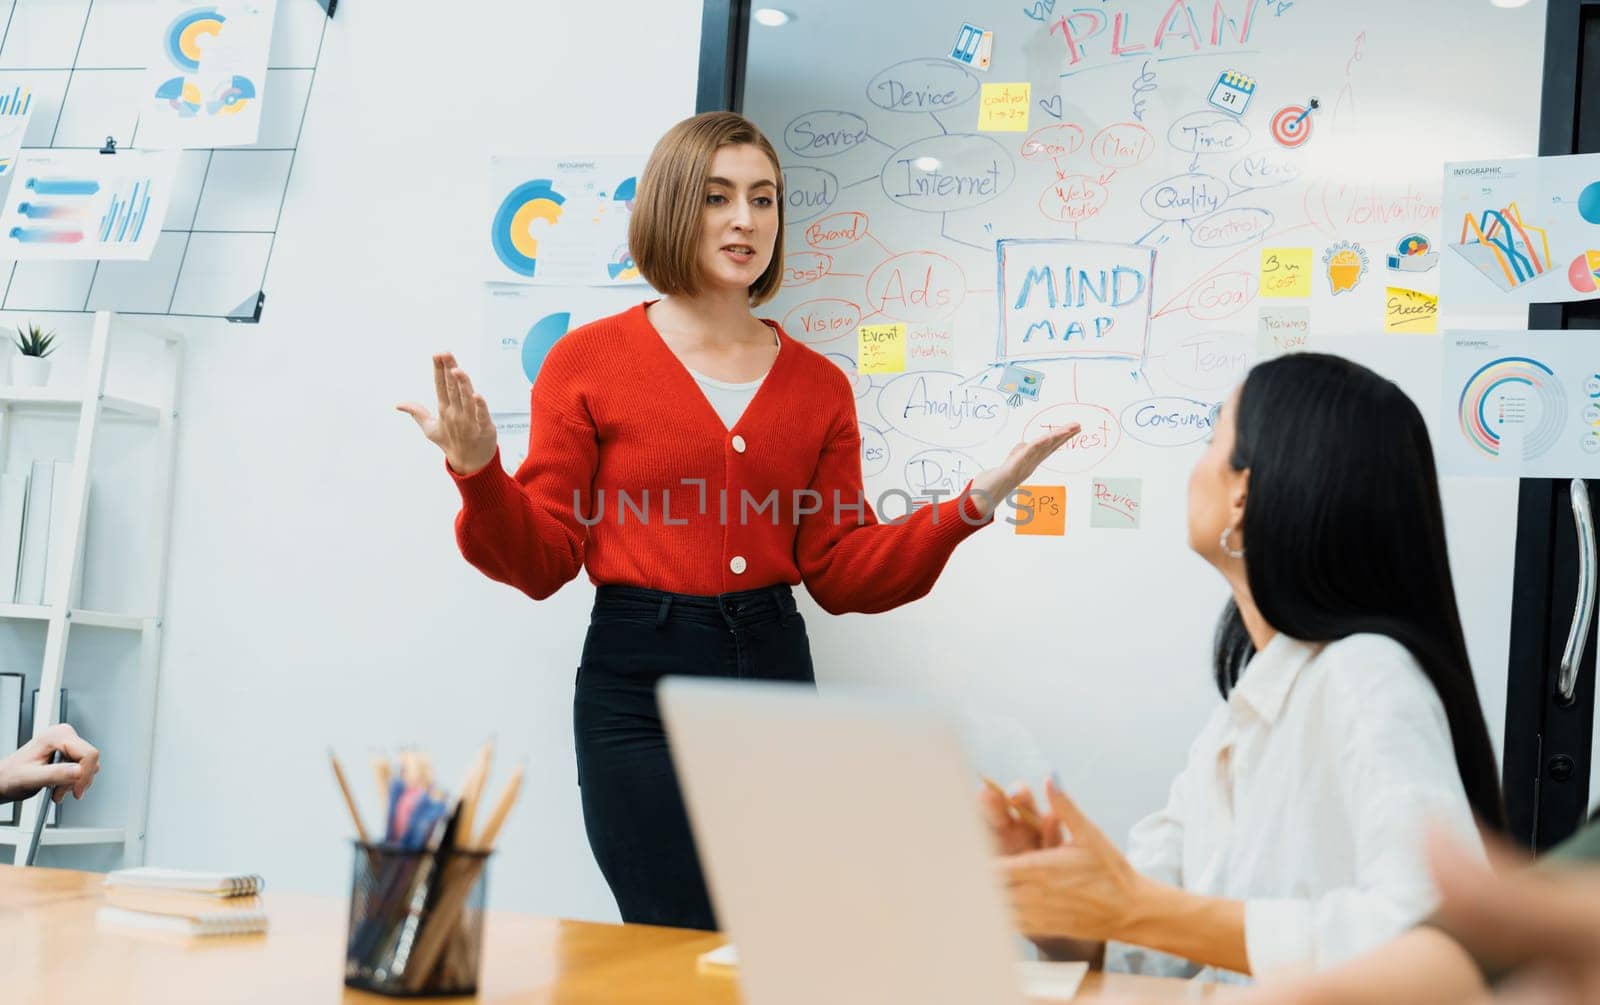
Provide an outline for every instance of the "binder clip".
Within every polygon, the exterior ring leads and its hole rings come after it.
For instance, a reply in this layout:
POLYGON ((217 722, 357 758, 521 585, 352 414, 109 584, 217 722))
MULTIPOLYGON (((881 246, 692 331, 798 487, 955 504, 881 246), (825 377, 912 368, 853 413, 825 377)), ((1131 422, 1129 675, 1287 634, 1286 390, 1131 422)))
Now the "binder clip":
POLYGON ((114 136, 108 135, 104 144, 99 152, 104 155, 113 155, 117 153, 117 143, 114 136))

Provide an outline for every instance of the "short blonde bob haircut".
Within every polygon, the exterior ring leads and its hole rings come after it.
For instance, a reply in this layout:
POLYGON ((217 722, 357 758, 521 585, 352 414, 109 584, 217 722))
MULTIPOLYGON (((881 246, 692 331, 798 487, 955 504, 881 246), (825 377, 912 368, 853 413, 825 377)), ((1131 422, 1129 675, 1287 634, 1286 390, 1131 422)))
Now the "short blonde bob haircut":
POLYGON ((706 112, 675 124, 657 143, 640 178, 628 234, 629 250, 640 272, 653 288, 664 294, 692 296, 701 288, 697 254, 706 183, 715 151, 727 145, 751 144, 759 148, 772 163, 777 187, 778 224, 771 263, 748 291, 752 307, 774 298, 782 281, 784 210, 783 176, 776 150, 753 122, 733 112, 706 112))

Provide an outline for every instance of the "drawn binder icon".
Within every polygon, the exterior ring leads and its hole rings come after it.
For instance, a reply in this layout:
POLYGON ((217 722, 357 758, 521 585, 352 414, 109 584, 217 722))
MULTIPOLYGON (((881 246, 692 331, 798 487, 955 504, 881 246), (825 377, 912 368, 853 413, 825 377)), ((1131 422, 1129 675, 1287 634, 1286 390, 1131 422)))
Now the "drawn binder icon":
POLYGON ((1523 222, 1517 206, 1514 201, 1501 210, 1485 209, 1477 219, 1470 211, 1464 217, 1460 242, 1450 246, 1504 292, 1508 292, 1545 273, 1550 268, 1550 254, 1546 230, 1523 222))

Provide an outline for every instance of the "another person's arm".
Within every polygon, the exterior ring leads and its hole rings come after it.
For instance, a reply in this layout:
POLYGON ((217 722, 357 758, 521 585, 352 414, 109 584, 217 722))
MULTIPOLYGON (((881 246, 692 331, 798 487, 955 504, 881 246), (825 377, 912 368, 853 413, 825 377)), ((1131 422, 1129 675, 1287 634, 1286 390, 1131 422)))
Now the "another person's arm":
POLYGON ((445 453, 447 469, 461 493, 463 505, 456 521, 457 541, 466 560, 492 579, 514 586, 535 599, 545 599, 578 574, 583 562, 588 533, 582 519, 594 519, 593 482, 598 460, 598 434, 572 391, 575 379, 559 343, 549 354, 532 390, 529 453, 514 477, 506 473, 500 461, 496 430, 486 402, 449 354, 434 356, 434 373, 440 411, 436 418, 415 402, 400 406, 445 453))
POLYGON ((99 767, 99 751, 78 735, 71 725, 61 723, 44 729, 15 752, 0 760, 0 801, 15 801, 32 797, 43 788, 51 787, 53 801, 61 803, 68 794, 80 799, 91 785, 99 767), (53 755, 58 751, 63 755, 60 762, 52 763, 53 755))
MULTIPOLYGON (((1485 991, 1485 971, 1504 976, 1531 967, 1534 979, 1578 992, 1586 981, 1600 982, 1600 827, 1593 822, 1543 857, 1530 875, 1521 875, 1521 864, 1501 852, 1498 878, 1475 857, 1436 839, 1432 860, 1443 900, 1439 910, 1426 922, 1371 951, 1322 973, 1265 983, 1233 1000, 1239 1005, 1450 1005, 1479 998, 1485 991)), ((1590 988, 1591 999, 1600 988, 1598 982, 1590 988)))

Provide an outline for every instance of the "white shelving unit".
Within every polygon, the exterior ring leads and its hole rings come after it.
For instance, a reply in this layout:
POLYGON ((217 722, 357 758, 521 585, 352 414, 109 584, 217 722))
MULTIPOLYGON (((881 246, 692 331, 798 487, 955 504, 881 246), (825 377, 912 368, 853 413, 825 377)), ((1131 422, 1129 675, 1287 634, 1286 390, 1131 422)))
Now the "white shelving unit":
MULTIPOLYGON (((148 339, 162 356, 163 385, 150 401, 106 394, 115 313, 96 312, 80 393, 67 395, 55 388, 0 387, 0 470, 12 451, 12 421, 20 412, 77 412, 68 500, 69 512, 75 516, 61 553, 49 553, 55 591, 42 606, 0 603, 0 619, 42 622, 46 628, 33 727, 35 732, 54 724, 67 661, 68 644, 75 626, 135 633, 138 644, 136 702, 117 713, 128 717, 120 750, 101 752, 128 765, 124 826, 58 826, 43 830, 42 846, 123 845, 123 864, 136 865, 143 861, 161 641, 176 438, 176 408, 184 347, 178 334, 143 327, 118 332, 119 348, 123 338, 148 339), (131 613, 69 608, 68 599, 77 595, 78 555, 84 547, 88 496, 98 435, 107 416, 150 426, 156 440, 150 537, 156 558, 149 570, 154 579, 145 595, 152 598, 153 609, 131 613)), ((0 846, 12 846, 14 863, 24 864, 19 834, 30 833, 36 814, 45 812, 45 793, 24 802, 18 826, 0 826, 0 846)), ((115 494, 120 486, 109 484, 96 487, 97 498, 115 494)))

